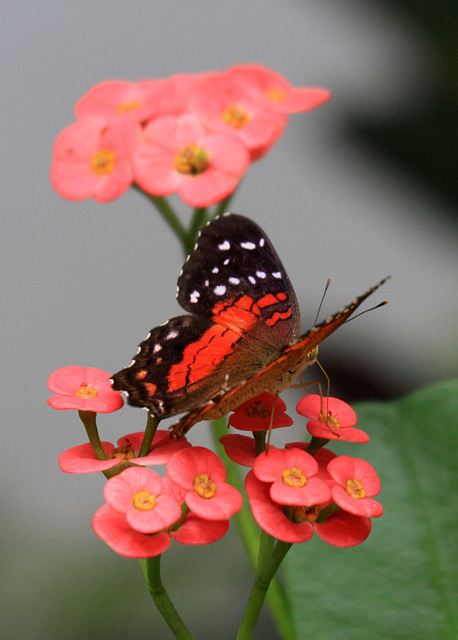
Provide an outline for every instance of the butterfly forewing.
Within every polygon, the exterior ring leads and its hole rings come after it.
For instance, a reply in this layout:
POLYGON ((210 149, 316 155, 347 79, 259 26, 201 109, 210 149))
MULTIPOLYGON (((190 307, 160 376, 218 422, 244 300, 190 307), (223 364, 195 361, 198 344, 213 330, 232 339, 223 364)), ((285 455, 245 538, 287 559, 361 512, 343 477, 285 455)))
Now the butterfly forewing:
POLYGON ((181 306, 191 313, 210 318, 239 332, 247 339, 264 342, 270 345, 276 350, 291 342, 300 334, 300 318, 297 300, 294 291, 284 268, 272 244, 260 227, 252 221, 236 214, 227 214, 213 220, 201 230, 195 248, 184 265, 178 281, 177 299, 181 306))

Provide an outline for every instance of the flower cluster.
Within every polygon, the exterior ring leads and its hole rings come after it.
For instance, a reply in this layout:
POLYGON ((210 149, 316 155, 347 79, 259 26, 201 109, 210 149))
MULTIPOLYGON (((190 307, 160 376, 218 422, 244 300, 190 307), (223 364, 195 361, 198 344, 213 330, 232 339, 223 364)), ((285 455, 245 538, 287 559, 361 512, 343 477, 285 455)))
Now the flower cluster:
POLYGON ((329 99, 331 94, 326 89, 307 87, 295 88, 279 74, 263 66, 253 64, 235 66, 226 71, 191 75, 180 74, 165 79, 147 80, 136 83, 117 80, 103 82, 95 86, 76 103, 75 112, 77 121, 62 131, 55 142, 50 181, 61 196, 74 200, 93 198, 100 202, 107 202, 119 196, 133 184, 152 196, 162 197, 177 193, 191 207, 205 207, 218 203, 232 193, 251 162, 261 158, 281 135, 287 120, 287 114, 313 109, 329 99))
MULTIPOLYGON (((252 468, 246 478, 245 486, 254 518, 264 531, 284 542, 304 542, 310 539, 315 531, 319 537, 335 547, 350 547, 364 542, 371 530, 371 517, 380 517, 383 512, 382 505, 372 498, 380 492, 380 481, 372 466, 364 460, 347 456, 338 456, 321 445, 331 440, 366 442, 370 439, 364 432, 354 428, 356 414, 347 404, 336 398, 307 395, 299 401, 296 408, 298 413, 310 417, 307 428, 314 438, 311 443, 296 442, 285 445, 285 450, 270 446, 267 451, 259 453, 255 439, 237 434, 224 435, 221 440, 227 454, 234 462, 252 468), (307 451, 313 442, 315 450, 314 457, 307 451)), ((284 404, 272 411, 276 397, 265 393, 244 404, 229 419, 230 424, 245 431, 250 430, 259 431, 259 414, 268 415, 274 429, 285 425, 284 404), (257 411, 249 412, 254 405, 257 411)), ((263 429, 270 427, 266 421, 263 429)))
MULTIPOLYGON (((143 432, 132 433, 118 440, 116 447, 108 442, 101 442, 98 456, 91 442, 71 448, 59 456, 59 468, 68 473, 110 472, 104 493, 106 503, 94 514, 93 525, 95 533, 117 552, 127 557, 144 558, 159 555, 170 546, 172 538, 183 545, 209 544, 220 539, 228 530, 230 517, 242 508, 242 495, 226 481, 226 470, 218 455, 203 447, 193 446, 184 438, 172 439, 169 432, 157 430, 148 450, 142 452, 143 432), (162 477, 146 466, 166 465, 166 476, 162 477)), ((338 399, 309 395, 298 401, 297 412, 310 418, 307 428, 314 437, 311 443, 293 442, 280 449, 271 445, 267 450, 259 451, 259 438, 229 433, 221 441, 229 458, 238 464, 252 468, 246 478, 245 486, 253 516, 262 529, 283 542, 304 542, 310 539, 315 531, 320 538, 337 547, 349 547, 363 542, 371 531, 371 518, 382 515, 382 505, 372 498, 380 492, 380 482, 371 465, 362 459, 340 456, 321 446, 330 440, 367 441, 369 436, 354 427, 356 415, 350 407, 338 399)), ((78 409, 83 416, 99 411, 110 412, 123 406, 119 393, 111 389, 108 373, 93 368, 65 367, 50 375, 48 386, 55 394, 47 402, 57 409, 78 409)), ((286 406, 282 400, 265 392, 245 403, 230 416, 229 424, 239 430, 265 434, 268 430, 290 426, 294 422, 286 413, 286 406)))

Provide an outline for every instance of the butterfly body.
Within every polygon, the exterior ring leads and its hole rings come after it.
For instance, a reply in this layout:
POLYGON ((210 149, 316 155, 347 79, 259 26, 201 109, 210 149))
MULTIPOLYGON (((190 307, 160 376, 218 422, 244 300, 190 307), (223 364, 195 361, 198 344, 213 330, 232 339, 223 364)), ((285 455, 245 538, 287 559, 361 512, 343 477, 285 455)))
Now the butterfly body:
POLYGON ((319 343, 339 327, 371 293, 383 284, 383 280, 335 314, 300 336, 300 312, 295 293, 284 268, 272 244, 259 226, 247 218, 234 214, 226 214, 212 220, 201 230, 195 247, 185 263, 178 279, 177 300, 189 314, 175 317, 159 327, 154 328, 141 344, 132 364, 111 377, 113 388, 127 392, 129 404, 146 408, 159 419, 183 413, 187 413, 173 428, 174 435, 182 435, 197 421, 217 419, 263 391, 281 392, 309 366, 316 360, 319 343))

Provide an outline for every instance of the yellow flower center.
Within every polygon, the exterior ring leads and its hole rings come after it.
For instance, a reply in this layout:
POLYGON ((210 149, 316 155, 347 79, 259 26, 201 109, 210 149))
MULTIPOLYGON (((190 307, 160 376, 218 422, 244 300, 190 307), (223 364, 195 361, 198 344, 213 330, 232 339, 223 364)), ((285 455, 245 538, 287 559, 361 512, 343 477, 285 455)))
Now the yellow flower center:
POLYGON ((352 497, 356 499, 360 499, 365 498, 366 494, 365 490, 364 490, 361 482, 356 480, 351 479, 347 479, 346 484, 346 490, 348 494, 352 497))
POLYGON ((239 107, 234 105, 226 109, 222 114, 222 118, 223 122, 234 128, 242 128, 248 125, 251 119, 247 111, 239 107))
POLYGON ((131 459, 135 457, 135 453, 133 447, 129 444, 121 447, 117 447, 112 450, 110 454, 110 459, 131 459))
POLYGON ((286 100, 287 96, 285 92, 280 89, 273 87, 272 87, 265 90, 265 94, 268 98, 274 102, 282 102, 286 100))
POLYGON ((116 159, 115 152, 109 149, 98 149, 92 156, 90 161, 90 165, 93 172, 97 175, 105 175, 111 173, 114 168, 116 159))
POLYGON ((97 389, 91 385, 92 384, 86 382, 82 382, 79 390, 76 391, 74 395, 81 398, 91 398, 97 395, 97 389))
POLYGON ((300 469, 296 467, 289 469, 285 469, 282 473, 282 480, 285 485, 291 487, 299 488, 305 486, 307 482, 306 476, 302 473, 300 469))
POLYGON ((188 145, 180 150, 176 156, 174 166, 176 171, 183 174, 198 175, 207 169, 210 164, 210 159, 206 150, 196 145, 188 145))
POLYGON ((319 416, 319 421, 325 424, 332 430, 341 428, 341 425, 335 416, 334 416, 329 412, 325 415, 322 411, 319 416))
POLYGON ((292 521, 299 524, 305 522, 315 522, 320 514, 321 507, 318 505, 311 506, 294 506, 292 510, 292 521))
POLYGON ((194 478, 193 482, 194 488, 197 494, 201 497, 207 499, 211 498, 215 495, 216 491, 216 484, 211 478, 208 474, 200 474, 194 478))
POLYGON ((133 507, 139 510, 145 511, 154 509, 156 502, 155 496, 151 494, 146 490, 142 490, 134 495, 132 501, 133 507))
POLYGON ((116 109, 117 113, 124 113, 138 109, 142 104, 140 101, 136 100, 130 100, 132 101, 127 101, 118 105, 116 109))

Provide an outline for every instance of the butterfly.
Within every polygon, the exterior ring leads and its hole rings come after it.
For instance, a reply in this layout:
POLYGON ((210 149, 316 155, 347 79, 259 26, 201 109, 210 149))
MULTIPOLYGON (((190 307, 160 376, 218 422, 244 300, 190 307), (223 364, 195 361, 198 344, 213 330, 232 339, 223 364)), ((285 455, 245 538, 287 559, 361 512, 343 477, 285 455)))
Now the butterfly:
POLYGON ((238 214, 227 213, 212 220, 201 230, 194 249, 185 262, 177 282, 177 301, 188 314, 178 316, 153 329, 140 345, 131 365, 114 374, 111 380, 113 389, 127 392, 129 404, 145 408, 159 420, 182 413, 186 414, 172 427, 172 434, 182 436, 196 423, 202 420, 215 420, 267 389, 273 393, 279 393, 290 385, 305 369, 316 361, 319 344, 345 322, 361 303, 388 279, 383 279, 336 313, 315 325, 304 334, 300 335, 300 313, 297 298, 287 274, 270 240, 255 222, 238 214))

